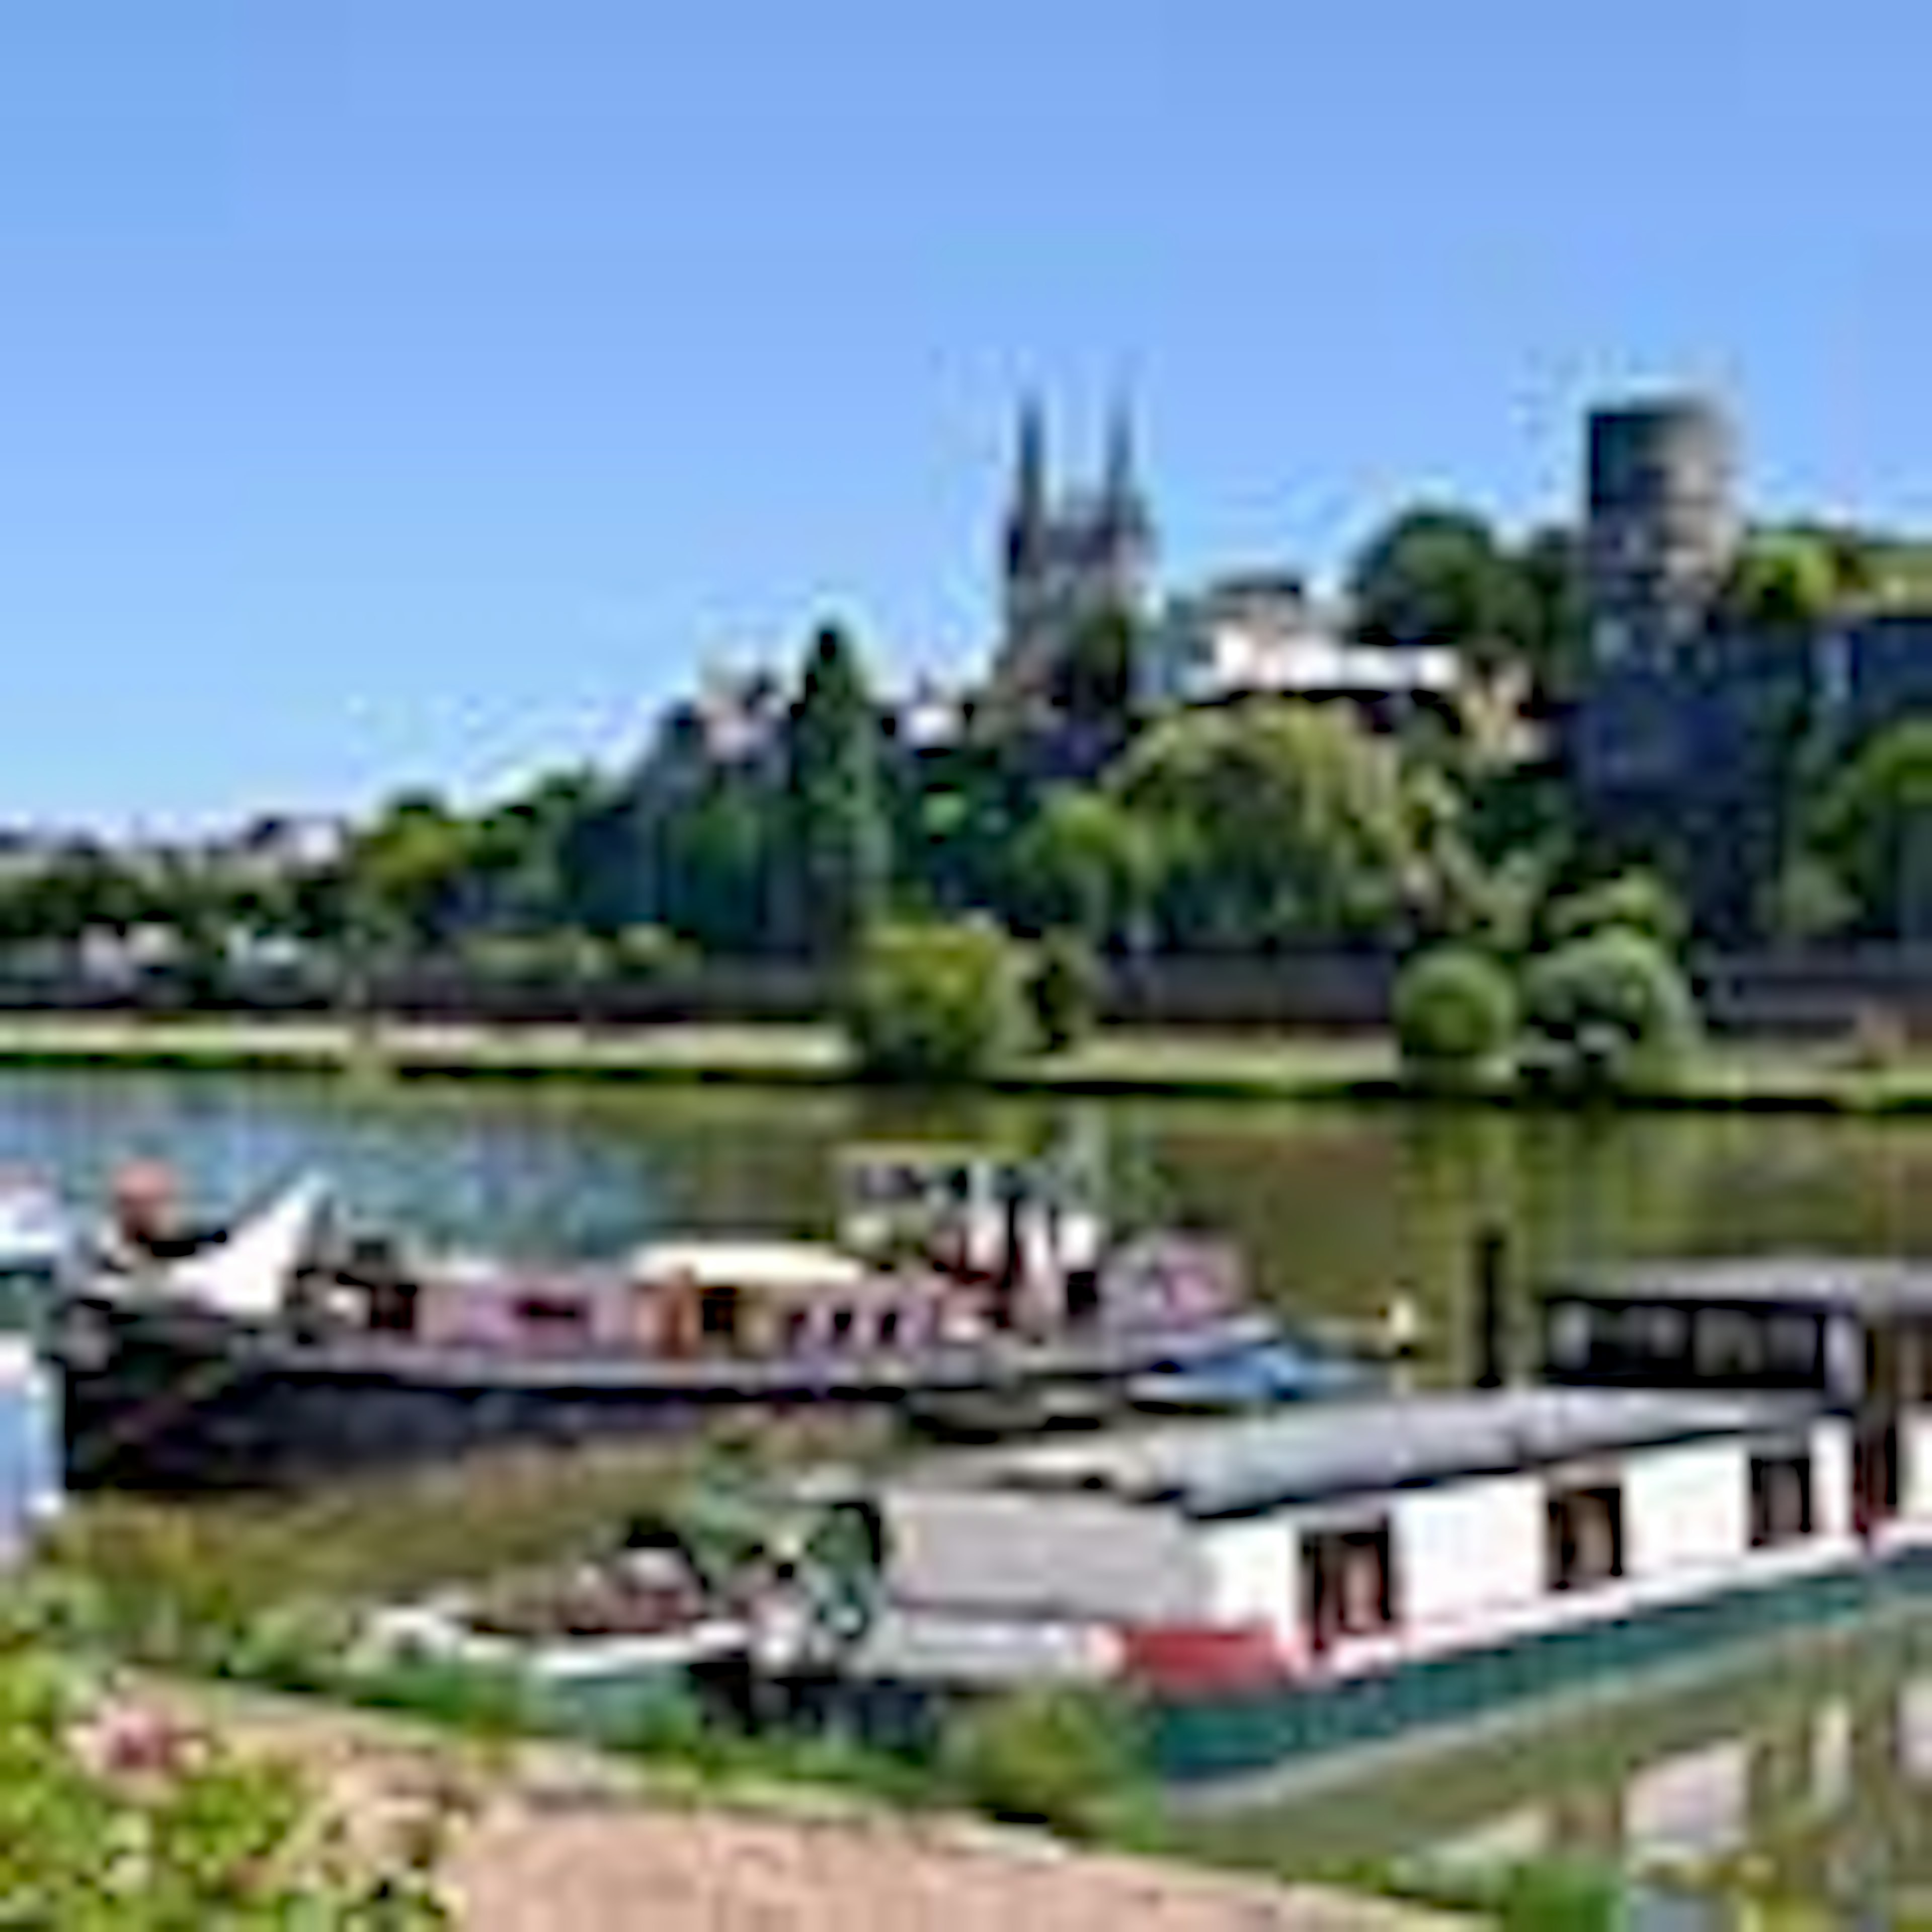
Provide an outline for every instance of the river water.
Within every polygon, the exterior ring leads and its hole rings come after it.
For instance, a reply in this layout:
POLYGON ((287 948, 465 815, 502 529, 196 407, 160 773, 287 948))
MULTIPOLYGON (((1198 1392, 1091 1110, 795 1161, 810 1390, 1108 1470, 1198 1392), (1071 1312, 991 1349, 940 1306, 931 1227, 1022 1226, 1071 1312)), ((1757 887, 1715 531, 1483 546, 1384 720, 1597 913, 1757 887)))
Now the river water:
MULTIPOLYGON (((1406 1292, 1424 1311, 1436 1376, 1464 1373, 1468 1255, 1481 1227, 1500 1223, 1522 1272, 1540 1276, 1593 1258, 1801 1248, 1932 1254, 1932 1124, 1686 1116, 1588 1120, 1194 1103, 918 1102, 870 1095, 378 1083, 100 1073, 0 1075, 0 1166, 32 1168, 86 1196, 128 1155, 160 1155, 177 1166, 197 1213, 229 1213, 300 1167, 322 1168, 359 1218, 444 1244, 592 1256, 675 1228, 823 1236, 833 1225, 833 1156, 854 1141, 964 1138, 1024 1150, 1075 1124, 1103 1136, 1118 1220, 1199 1226, 1235 1240, 1262 1294, 1300 1315, 1361 1318, 1406 1292)), ((1932 1886, 1932 1617, 1841 1646, 1736 1668, 1703 1688, 1554 1722, 1540 1734, 1378 1778, 1371 1790, 1282 1804, 1214 1827, 1247 1852, 1306 1866, 1342 1865, 1425 1847, 1577 1852, 1636 1865, 1750 1852, 1794 1884, 1838 1902, 1932 1886)))

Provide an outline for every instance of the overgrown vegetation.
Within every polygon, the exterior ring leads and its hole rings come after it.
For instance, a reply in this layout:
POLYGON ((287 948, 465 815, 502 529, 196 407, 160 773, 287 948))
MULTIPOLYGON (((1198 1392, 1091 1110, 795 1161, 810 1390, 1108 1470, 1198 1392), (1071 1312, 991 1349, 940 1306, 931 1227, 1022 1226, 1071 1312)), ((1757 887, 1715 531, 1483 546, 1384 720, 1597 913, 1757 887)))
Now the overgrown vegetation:
POLYGON ((38 1651, 10 1647, 0 1655, 0 1891, 8 1924, 68 1932, 264 1932, 298 1927, 320 1932, 418 1932, 452 1922, 434 1887, 440 1820, 431 1816, 385 1869, 319 1816, 315 1796, 286 1767, 236 1758, 211 1738, 191 1736, 85 1684, 70 1667, 38 1651))

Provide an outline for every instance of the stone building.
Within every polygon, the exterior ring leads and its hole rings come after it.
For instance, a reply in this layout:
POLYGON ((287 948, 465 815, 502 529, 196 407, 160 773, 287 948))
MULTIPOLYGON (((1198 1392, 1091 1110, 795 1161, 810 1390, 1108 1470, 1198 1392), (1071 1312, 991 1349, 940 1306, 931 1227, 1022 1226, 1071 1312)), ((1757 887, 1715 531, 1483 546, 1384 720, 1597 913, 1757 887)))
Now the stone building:
POLYGON ((1735 446, 1731 426, 1719 406, 1702 398, 1665 396, 1594 410, 1588 425, 1583 545, 1593 649, 1599 664, 1664 663, 1699 634, 1736 555, 1740 526, 1734 501, 1735 446))
MULTIPOLYGON (((1712 403, 1678 398, 1600 410, 1590 417, 1584 511, 1586 590, 1594 664, 1562 731, 1564 759, 1590 835, 1609 851, 1663 866, 1686 894, 1706 937, 1733 944, 1762 938, 1766 890, 1801 831, 1792 820, 1798 773, 1842 765, 1870 736, 1910 715, 1932 715, 1932 613, 1914 608, 1841 608, 1809 634, 1760 634, 1726 622, 1718 598, 1744 524, 1736 503, 1736 440, 1720 411, 1712 403)), ((1901 937, 1932 938, 1932 894, 1903 908, 1901 937)))

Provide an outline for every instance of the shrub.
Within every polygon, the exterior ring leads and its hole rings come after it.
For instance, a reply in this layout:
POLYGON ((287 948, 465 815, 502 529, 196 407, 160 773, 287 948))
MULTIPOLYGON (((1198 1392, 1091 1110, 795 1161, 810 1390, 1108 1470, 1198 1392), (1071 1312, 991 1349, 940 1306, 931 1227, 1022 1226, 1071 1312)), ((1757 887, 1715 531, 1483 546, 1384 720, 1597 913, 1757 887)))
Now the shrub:
POLYGON ((1518 1004, 1514 983, 1504 970, 1489 957, 1471 947, 1444 944, 1421 953, 1406 965, 1395 989, 1394 1024, 1404 1069, 1419 1084, 1439 1088, 1474 1085, 1503 1071, 1517 1032, 1518 1004))
POLYGON ((1552 1090, 1578 1095, 1660 1089, 1674 1082, 1698 1038, 1700 1022, 1694 998, 1678 967, 1653 940, 1637 932, 1610 927, 1571 941, 1533 962, 1526 976, 1524 1003, 1526 1028, 1521 1058, 1525 1077, 1552 1090))
POLYGON ((884 925, 868 934, 860 950, 848 1004, 848 1030, 855 1064, 867 1076, 885 1080, 938 1084, 968 1082, 998 1073, 1025 1048, 1030 1034, 1023 952, 1002 929, 982 920, 957 922, 908 922, 884 925))
POLYGON ((1144 1793, 1130 1712, 1119 1700, 1091 1690, 1048 1688, 1006 1694, 964 1710, 949 1724, 939 1751, 941 1778, 961 1802, 1002 1821, 1043 1827, 1071 1837, 1091 1836, 1135 1808, 1144 1793))
POLYGON ((1543 922, 1546 938, 1553 947, 1607 930, 1625 931, 1644 935, 1667 952, 1676 954, 1688 938, 1689 922, 1682 903, 1667 886, 1651 873, 1631 871, 1554 902, 1546 910, 1543 922))
POLYGON ((1046 1052, 1059 1054, 1076 1046, 1091 1034, 1096 1024, 1102 984, 1102 968, 1090 947, 1076 934, 1058 932, 1048 934, 1036 950, 1028 981, 1028 997, 1037 1039, 1046 1052))
POLYGON ((690 948, 678 936, 662 926, 648 924, 632 924, 616 932, 607 944, 610 969, 620 982, 650 984, 674 974, 690 964, 690 948))

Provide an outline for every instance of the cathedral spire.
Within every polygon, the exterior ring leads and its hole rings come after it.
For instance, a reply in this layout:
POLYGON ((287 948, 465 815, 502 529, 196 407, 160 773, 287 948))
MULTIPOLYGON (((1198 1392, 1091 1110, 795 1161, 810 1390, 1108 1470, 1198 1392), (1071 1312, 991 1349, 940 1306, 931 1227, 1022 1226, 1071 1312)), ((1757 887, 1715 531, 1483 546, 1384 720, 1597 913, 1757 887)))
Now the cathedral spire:
POLYGON ((1018 418, 1012 508, 1015 524, 1036 531, 1044 520, 1047 488, 1046 435, 1042 412, 1037 398, 1029 395, 1022 404, 1018 418))
POLYGON ((1048 518, 1047 458, 1043 415, 1037 399, 1029 395, 1022 404, 1018 418, 1013 482, 1006 529, 1006 547, 1010 569, 1036 553, 1046 530, 1048 518))
POLYGON ((1130 404, 1124 396, 1117 400, 1109 416, 1103 473, 1103 500, 1108 518, 1119 528, 1138 531, 1145 529, 1149 518, 1138 481, 1132 412, 1130 404))

